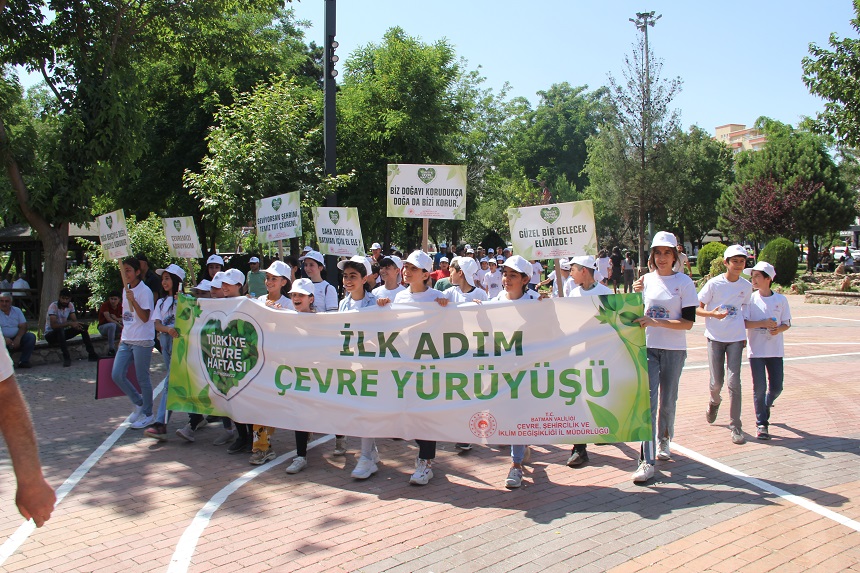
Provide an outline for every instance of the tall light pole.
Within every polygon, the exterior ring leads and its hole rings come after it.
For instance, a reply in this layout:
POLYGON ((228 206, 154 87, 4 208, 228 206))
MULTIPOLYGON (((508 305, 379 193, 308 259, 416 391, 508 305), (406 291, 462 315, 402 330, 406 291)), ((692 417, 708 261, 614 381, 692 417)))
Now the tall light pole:
MULTIPOLYGON (((325 15, 324 32, 325 36, 324 53, 324 77, 323 81, 324 95, 324 171, 325 175, 334 177, 336 173, 336 85, 335 78, 338 74, 335 65, 339 58, 335 53, 338 43, 335 38, 336 32, 336 0, 325 0, 325 15)), ((338 284, 336 257, 329 255, 326 259, 326 267, 329 271, 328 280, 334 284, 338 284)), ((337 207, 337 195, 334 189, 326 196, 326 207, 337 207)))
POLYGON ((652 144, 651 96, 649 50, 648 45, 648 27, 654 27, 656 22, 662 15, 655 16, 655 11, 636 13, 636 18, 629 19, 644 36, 644 56, 643 60, 645 81, 644 91, 645 101, 642 110, 642 115, 640 155, 642 174, 640 181, 640 189, 638 211, 638 233, 639 267, 643 264, 645 253, 644 236, 645 214, 644 206, 646 191, 646 180, 645 176, 646 162, 646 151, 652 144))

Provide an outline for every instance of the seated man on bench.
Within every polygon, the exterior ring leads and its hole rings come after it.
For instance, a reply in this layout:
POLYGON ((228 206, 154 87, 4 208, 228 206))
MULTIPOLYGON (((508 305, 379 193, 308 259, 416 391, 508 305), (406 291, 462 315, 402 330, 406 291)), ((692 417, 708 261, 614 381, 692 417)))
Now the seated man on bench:
POLYGON ((21 356, 17 368, 30 368, 30 359, 35 348, 36 338, 33 333, 28 332, 27 322, 21 309, 12 305, 12 294, 4 291, 0 296, 0 327, 2 331, 6 347, 10 354, 15 351, 21 350, 21 356))
POLYGON ((51 303, 48 308, 45 332, 45 340, 50 344, 54 345, 58 344, 61 348, 63 359, 63 367, 71 367, 71 358, 66 341, 80 334, 87 350, 91 362, 98 361, 99 357, 95 351, 87 331, 88 325, 77 321, 74 305, 71 301, 71 292, 64 288, 59 292, 59 300, 51 303))

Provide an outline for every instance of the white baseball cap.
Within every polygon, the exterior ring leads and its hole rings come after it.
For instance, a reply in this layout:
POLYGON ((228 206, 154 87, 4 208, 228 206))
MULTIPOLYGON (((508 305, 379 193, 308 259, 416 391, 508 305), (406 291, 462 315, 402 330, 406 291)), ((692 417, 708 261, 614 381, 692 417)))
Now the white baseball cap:
POLYGON ((467 250, 472 248, 470 244, 467 244, 463 247, 467 250))
POLYGON ((571 270, 571 263, 567 258, 563 258, 559 260, 559 267, 563 270, 567 270, 567 271, 571 270))
POLYGON ((651 249, 661 246, 675 248, 677 247, 677 238, 671 233, 664 231, 659 231, 653 237, 651 245, 651 249))
POLYGON ((770 263, 763 261, 759 261, 753 266, 751 270, 756 270, 765 273, 769 278, 774 279, 776 274, 775 269, 770 263))
POLYGON ((363 265, 366 271, 365 276, 371 274, 372 270, 370 263, 365 256, 361 255, 355 255, 349 259, 340 261, 337 264, 338 269, 343 270, 346 264, 350 262, 357 263, 363 265))
POLYGON ((442 256, 439 261, 440 263, 445 262, 450 262, 448 258, 449 257, 442 256))
POLYGON ((161 276, 165 271, 171 274, 175 275, 179 277, 181 281, 184 281, 186 274, 182 268, 175 264, 169 264, 166 269, 157 269, 155 272, 156 275, 161 276))
POLYGON ((303 253, 307 253, 313 251, 313 248, 310 246, 305 246, 302 251, 303 253))
POLYGON ((220 280, 222 284, 242 285, 245 281, 245 277, 243 273, 237 269, 234 268, 223 271, 222 276, 220 280))
POLYGON ((487 251, 488 254, 494 254, 495 252, 493 248, 489 248, 487 251))
POLYGON ((260 259, 258 257, 254 256, 253 256, 249 259, 249 263, 260 263, 260 259))
POLYGON ((723 257, 723 261, 727 260, 732 257, 737 256, 749 257, 747 250, 743 246, 735 244, 737 245, 732 245, 726 248, 723 257))
POLYGON ((306 252, 307 253, 298 260, 302 261, 306 259, 311 259, 317 262, 322 266, 325 267, 324 256, 318 251, 311 250, 306 252))
POLYGON ((289 294, 298 293, 311 296, 315 294, 313 282, 307 278, 300 278, 293 282, 289 294))
POLYGON ((210 280, 210 288, 222 288, 222 279, 225 274, 225 271, 218 271, 210 280))
POLYGON ((467 247, 465 252, 474 254, 474 249, 470 247, 467 247))
POLYGON ((498 265, 498 261, 499 262, 496 258, 489 258, 488 262, 492 265, 498 265))
POLYGON ((223 268, 224 264, 224 261, 222 257, 216 254, 212 254, 207 260, 207 266, 210 264, 218 264, 222 266, 223 268))
POLYGON ((211 290, 211 286, 212 286, 209 280, 204 279, 195 287, 193 287, 193 291, 194 290, 205 292, 209 292, 211 290))
POLYGON ((406 262, 411 264, 428 272, 432 271, 433 259, 426 253, 420 250, 415 250, 407 257, 406 262))
POLYGON ((380 244, 378 242, 374 242, 371 247, 371 250, 375 250, 380 249, 382 248, 380 244))
POLYGON ((470 286, 475 286, 475 276, 479 270, 478 263, 473 258, 467 257, 455 257, 453 261, 460 269, 464 274, 465 279, 470 286))
POLYGON ((291 268, 285 262, 278 260, 274 260, 270 265, 264 272, 269 274, 286 278, 290 279, 292 275, 291 268))
POLYGON ((597 269, 597 261, 593 256, 588 255, 582 256, 572 257, 569 261, 570 265, 576 264, 583 267, 593 269, 597 269))
POLYGON ((531 277, 534 270, 531 263, 530 263, 520 255, 512 255, 506 259, 502 266, 508 267, 516 271, 531 277))
POLYGON ((488 262, 490 262, 489 261, 488 257, 482 257, 480 260, 481 263, 488 262))
POLYGON ((403 262, 401 258, 395 255, 389 255, 384 257, 380 262, 380 265, 388 259, 394 263, 398 270, 402 269, 403 265, 403 262))

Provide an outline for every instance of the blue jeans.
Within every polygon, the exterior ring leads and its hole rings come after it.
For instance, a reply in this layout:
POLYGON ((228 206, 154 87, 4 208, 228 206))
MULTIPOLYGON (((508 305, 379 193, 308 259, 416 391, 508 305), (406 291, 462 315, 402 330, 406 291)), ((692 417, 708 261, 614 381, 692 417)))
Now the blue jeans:
MULTIPOLYGON (((36 338, 33 333, 27 332, 21 338, 19 349, 21 353, 19 363, 29 364, 36 342, 36 338)), ((11 347, 7 346, 10 356, 13 351, 11 347)))
POLYGON ((753 358, 749 359, 753 382, 753 395, 757 426, 767 427, 769 423, 770 408, 783 389, 784 373, 783 357, 771 357, 753 358))
POLYGON ((112 378, 115 383, 130 399, 137 406, 142 406, 144 415, 151 417, 153 408, 152 386, 149 372, 153 346, 146 346, 130 345, 125 342, 121 342, 114 360, 112 371, 112 378), (126 373, 131 362, 133 361, 138 382, 142 393, 138 393, 133 384, 128 380, 126 373))
POLYGON ((710 393, 709 405, 719 406, 722 400, 720 394, 723 386, 726 382, 726 372, 728 372, 728 390, 730 401, 730 428, 742 430, 741 415, 741 382, 740 375, 743 350, 746 345, 746 341, 739 341, 727 343, 708 339, 708 354, 710 374, 710 383, 709 387, 710 393))
POLYGON ((653 348, 647 348, 647 359, 651 409, 652 439, 642 443, 641 454, 641 459, 653 466, 655 455, 655 433, 657 439, 673 440, 676 405, 680 378, 686 358, 686 350, 673 350, 653 348))
POLYGON ((156 416, 156 422, 167 424, 167 414, 166 407, 168 386, 170 371, 170 363, 172 355, 173 338, 169 334, 159 332, 158 337, 160 342, 162 355, 166 368, 166 375, 164 379, 164 384, 159 405, 156 416))
POLYGON ((511 445, 511 455, 513 463, 522 464, 527 446, 525 445, 511 445))

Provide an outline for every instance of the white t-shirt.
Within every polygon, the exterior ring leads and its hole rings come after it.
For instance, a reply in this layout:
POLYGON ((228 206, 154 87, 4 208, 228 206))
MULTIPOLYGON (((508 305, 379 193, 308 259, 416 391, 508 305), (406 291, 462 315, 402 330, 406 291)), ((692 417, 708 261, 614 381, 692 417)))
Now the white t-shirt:
POLYGON ((498 270, 494 273, 488 272, 483 278, 482 283, 488 295, 488 300, 492 299, 498 296, 502 289, 502 273, 498 270))
POLYGON ((571 279, 571 282, 575 285, 566 296, 577 297, 605 295, 614 294, 612 289, 601 283, 595 283, 591 289, 587 290, 583 290, 582 287, 577 285, 571 279))
POLYGON ((376 296, 369 292, 365 292, 363 298, 359 300, 355 300, 349 293, 345 298, 341 300, 338 309, 339 312, 343 312, 355 310, 360 310, 367 307, 376 307, 376 296))
POLYGON ((496 297, 491 300, 502 302, 517 302, 529 300, 539 300, 540 296, 535 290, 528 289, 521 298, 514 300, 509 299, 507 291, 503 291, 496 297))
POLYGON ((705 327, 705 336, 711 340, 728 343, 746 340, 746 331, 744 323, 744 307, 749 303, 752 292, 751 283, 742 277, 733 282, 727 280, 724 273, 709 280, 703 287, 698 296, 699 302, 703 304, 706 310, 721 308, 727 311, 728 315, 724 319, 706 318, 705 327))
POLYGON ((45 331, 46 334, 52 331, 50 317, 52 315, 57 317, 57 322, 59 328, 67 322, 70 315, 75 312, 74 304, 70 301, 64 309, 59 308, 58 301, 54 301, 49 305, 47 313, 48 320, 46 320, 45 331))
POLYGON ((536 284, 541 282, 541 276, 543 272, 543 265, 538 261, 534 261, 536 262, 532 263, 533 271, 532 277, 530 283, 536 284))
POLYGON ((611 266, 611 259, 608 257, 598 258, 597 262, 598 266, 597 270, 602 274, 604 278, 609 277, 609 270, 611 266))
POLYGON ((418 303, 435 302, 437 298, 444 298, 445 295, 441 292, 432 288, 420 293, 413 293, 410 288, 406 288, 397 294, 393 300, 394 303, 418 303))
POLYGON ((150 316, 150 321, 154 324, 156 320, 160 320, 165 327, 172 327, 175 323, 175 315, 177 303, 176 300, 171 297, 165 297, 158 300, 155 304, 150 316))
MULTIPOLYGON (((128 303, 128 299, 123 291, 120 298, 121 300, 121 314, 123 322, 123 327, 121 337, 121 341, 153 342, 155 335, 155 330, 151 312, 148 322, 142 321, 135 310, 128 303)), ((137 286, 131 289, 135 300, 142 310, 152 310, 154 305, 152 292, 144 282, 140 281, 137 286)))
POLYGON ((335 311, 338 309, 337 291, 331 284, 324 280, 314 284, 315 295, 313 307, 317 313, 335 311))
MULTIPOLYGON (((275 310, 295 310, 294 306, 290 298, 283 295, 281 295, 280 299, 276 302, 282 307, 275 310)), ((267 306, 268 294, 259 296, 256 300, 265 306, 267 306)), ((268 308, 274 308, 273 306, 268 308)))
MULTIPOLYGON (((672 319, 676 320, 682 318, 682 309, 686 307, 698 307, 698 299, 695 284, 689 276, 678 271, 669 276, 660 276, 656 271, 644 275, 642 292, 646 316, 656 319, 672 319)), ((686 331, 650 326, 646 330, 646 346, 650 348, 670 350, 686 350, 686 331)))
POLYGON ((672 270, 676 272, 685 273, 687 267, 688 257, 686 254, 678 252, 678 258, 673 265, 672 270))
POLYGON ((470 292, 466 293, 459 286, 455 286, 443 292, 443 296, 451 302, 457 303, 470 302, 477 300, 484 301, 488 300, 487 292, 478 287, 474 287, 470 292))
MULTIPOLYGON (((759 321, 774 318, 778 325, 790 324, 791 316, 788 301, 784 295, 773 292, 769 297, 763 297, 756 291, 751 295, 750 302, 746 308, 744 319, 752 321, 759 321)), ((783 332, 772 336, 766 328, 753 328, 747 330, 748 343, 748 358, 780 357, 784 356, 783 332)))
POLYGON ((483 283, 483 278, 490 272, 489 269, 479 269, 475 276, 475 286, 480 288, 483 283))
POLYGON ((382 298, 386 298, 393 301, 397 294, 407 288, 401 284, 399 284, 393 289, 388 289, 384 284, 374 289, 373 289, 372 293, 377 299, 382 298))
POLYGON ((0 353, 0 382, 4 381, 14 374, 14 369, 12 360, 4 343, 3 349, 0 353))

